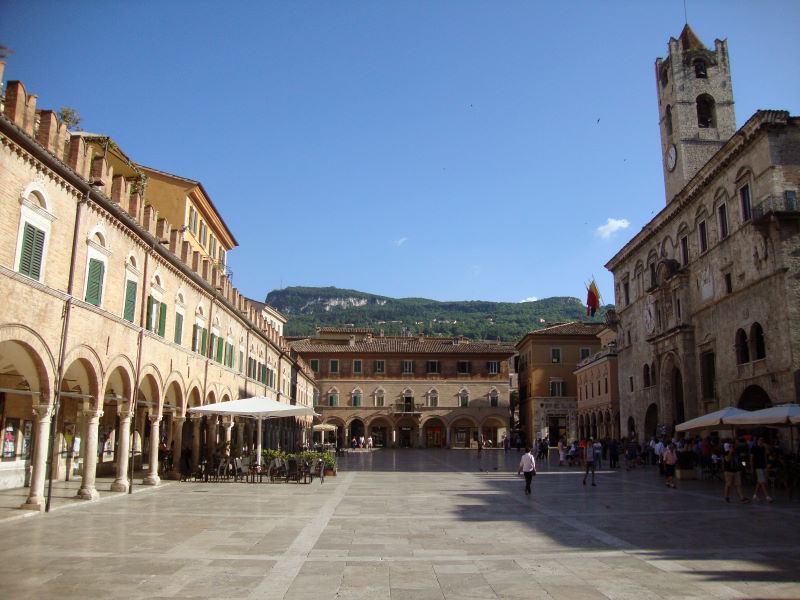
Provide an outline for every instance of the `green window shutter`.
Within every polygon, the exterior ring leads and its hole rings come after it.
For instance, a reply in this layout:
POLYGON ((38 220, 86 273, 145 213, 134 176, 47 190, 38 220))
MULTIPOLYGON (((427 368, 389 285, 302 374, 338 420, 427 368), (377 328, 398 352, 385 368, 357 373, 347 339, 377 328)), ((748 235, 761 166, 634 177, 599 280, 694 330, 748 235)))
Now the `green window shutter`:
POLYGON ((239 354, 239 370, 241 373, 243 369, 244 355, 243 351, 240 351, 239 354))
POLYGON ((21 253, 19 267, 19 272, 24 274, 34 279, 38 280, 40 276, 44 242, 45 236, 44 232, 26 222, 23 231, 23 236, 21 253))
POLYGON ((152 328, 153 309, 154 301, 152 296, 148 296, 147 301, 147 308, 146 315, 145 328, 152 331, 153 327, 152 328))
POLYGON ((183 315, 179 313, 176 313, 175 320, 175 328, 174 341, 177 345, 182 343, 182 333, 183 319, 183 315))
POLYGON ((124 312, 123 317, 130 322, 134 322, 137 288, 137 281, 127 280, 126 285, 126 291, 124 305, 124 312))
POLYGON ((192 351, 197 351, 197 347, 198 333, 199 328, 197 324, 194 324, 192 330, 192 351))
POLYGON ((201 339, 201 354, 206 355, 207 340, 208 332, 207 328, 203 328, 202 330, 201 339))
POLYGON ((165 326, 166 320, 167 306, 163 301, 160 305, 159 317, 158 334, 163 338, 165 334, 165 326))
POLYGON ((102 287, 104 271, 104 265, 101 261, 94 259, 90 259, 89 264, 87 286, 85 300, 90 303, 99 306, 101 301, 102 287))
POLYGON ((217 342, 216 359, 217 362, 222 362, 223 342, 225 341, 221 338, 217 338, 217 342))

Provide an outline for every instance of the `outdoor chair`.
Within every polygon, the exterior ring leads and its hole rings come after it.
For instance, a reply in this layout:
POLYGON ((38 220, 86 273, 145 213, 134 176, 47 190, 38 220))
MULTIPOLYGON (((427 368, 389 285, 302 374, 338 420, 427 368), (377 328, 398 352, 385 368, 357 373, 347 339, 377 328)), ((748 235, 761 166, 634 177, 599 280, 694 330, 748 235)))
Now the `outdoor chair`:
POLYGON ((283 460, 276 458, 271 461, 267 470, 270 482, 273 482, 280 479, 284 478, 286 474, 286 467, 283 460))
POLYGON ((250 468, 250 458, 235 458, 234 461, 234 470, 233 472, 235 481, 242 480, 247 480, 250 468))
POLYGON ((300 476, 300 472, 297 459, 293 457, 289 457, 286 462, 286 475, 285 475, 287 484, 291 480, 299 483, 300 476))
POLYGON ((313 476, 316 476, 320 478, 320 483, 324 483, 325 468, 325 464, 323 458, 318 458, 314 463, 313 468, 311 472, 312 480, 313 482, 313 476))

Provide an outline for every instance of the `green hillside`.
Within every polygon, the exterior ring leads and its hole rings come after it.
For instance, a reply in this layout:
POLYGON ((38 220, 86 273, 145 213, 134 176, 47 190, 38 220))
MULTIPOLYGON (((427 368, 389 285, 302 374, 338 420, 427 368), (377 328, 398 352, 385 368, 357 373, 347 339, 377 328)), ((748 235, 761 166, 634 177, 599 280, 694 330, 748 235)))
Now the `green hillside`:
POLYGON ((450 336, 463 335, 471 339, 498 339, 512 343, 520 339, 529 331, 544 327, 546 322, 574 321, 601 322, 606 310, 612 306, 601 307, 594 318, 586 317, 586 309, 581 300, 571 297, 556 297, 522 303, 473 301, 443 302, 421 298, 396 299, 357 291, 336 288, 290 287, 280 290, 273 290, 266 297, 266 303, 281 311, 289 320, 284 329, 287 336, 312 335, 317 327, 365 327, 384 331, 386 335, 418 334, 450 336))

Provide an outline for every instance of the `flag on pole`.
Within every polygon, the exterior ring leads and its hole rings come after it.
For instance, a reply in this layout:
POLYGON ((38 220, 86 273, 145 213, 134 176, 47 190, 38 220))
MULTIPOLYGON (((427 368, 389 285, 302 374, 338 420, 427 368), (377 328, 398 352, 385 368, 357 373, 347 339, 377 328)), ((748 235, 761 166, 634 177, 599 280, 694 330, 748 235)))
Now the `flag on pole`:
POLYGON ((600 295, 594 279, 593 279, 591 283, 588 288, 587 297, 587 316, 594 316, 596 311, 599 307, 600 295))

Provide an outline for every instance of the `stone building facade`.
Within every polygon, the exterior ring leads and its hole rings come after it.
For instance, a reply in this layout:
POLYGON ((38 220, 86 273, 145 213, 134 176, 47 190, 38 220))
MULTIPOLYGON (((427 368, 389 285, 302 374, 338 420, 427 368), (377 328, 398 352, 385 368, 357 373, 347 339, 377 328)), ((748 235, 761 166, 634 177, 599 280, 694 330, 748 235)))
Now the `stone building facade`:
POLYGON ((340 328, 318 328, 316 336, 292 341, 291 346, 310 366, 315 375, 320 394, 314 404, 324 423, 336 425, 338 444, 348 444, 353 437, 372 436, 376 446, 427 448, 476 448, 479 436, 494 445, 500 444, 509 424, 510 359, 515 353, 512 344, 472 342, 464 338, 396 337, 375 336, 372 329, 340 328))
MULTIPOLYGON (((53 477, 83 476, 79 497, 94 499, 96 474, 115 475, 114 490, 128 489, 130 456, 149 464, 144 483, 158 484, 158 443, 174 447, 176 456, 187 447, 195 466, 203 454, 216 452, 222 441, 245 447, 254 443, 250 424, 187 415, 186 408, 261 394, 286 403, 312 403, 314 388, 313 374, 262 316, 233 286, 224 269, 216 268, 212 255, 197 248, 196 240, 183 239, 190 227, 184 219, 172 224, 154 208, 163 202, 156 185, 148 190, 146 176, 108 139, 103 151, 85 135, 71 134, 52 111, 36 109, 36 96, 29 95, 20 81, 7 84, 0 124, 0 270, 0 416, 3 422, 3 459, 0 463, 0 487, 30 486, 27 508, 41 509, 47 465, 51 462, 53 477)), ((270 424, 264 443, 292 445, 311 423, 286 421, 270 424)), ((179 219, 189 215, 192 193, 177 198, 179 219)), ((228 249, 236 242, 221 225, 216 230, 228 249)))
POLYGON ((736 131, 726 42, 716 41, 714 51, 706 50, 687 25, 679 39, 669 41, 669 57, 656 60, 656 82, 668 204, 606 264, 614 276, 622 435, 671 433, 677 423, 731 405, 751 409, 797 400, 800 389, 800 212, 796 201, 800 174, 800 120, 784 111, 759 111, 736 131))
POLYGON ((578 364, 600 350, 600 341, 597 336, 603 326, 599 324, 590 324, 579 322, 553 324, 539 330, 531 331, 515 345, 519 353, 520 426, 524 433, 526 443, 530 444, 535 439, 549 438, 550 444, 555 445, 563 436, 570 442, 578 437, 578 393, 576 371, 578 364))
POLYGON ((618 370, 616 348, 616 332, 606 326, 598 335, 601 347, 600 351, 579 362, 574 373, 576 377, 578 394, 577 403, 578 435, 579 439, 585 439, 589 437, 616 439, 620 439, 620 424, 618 370))

